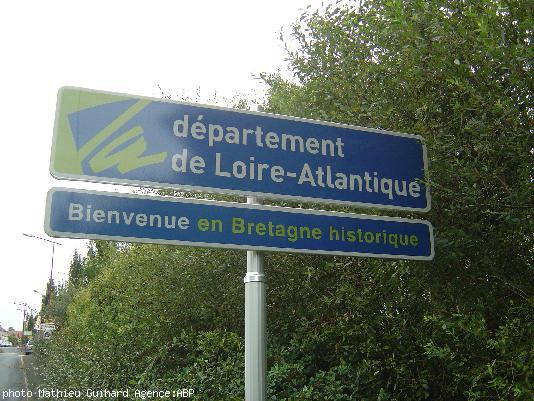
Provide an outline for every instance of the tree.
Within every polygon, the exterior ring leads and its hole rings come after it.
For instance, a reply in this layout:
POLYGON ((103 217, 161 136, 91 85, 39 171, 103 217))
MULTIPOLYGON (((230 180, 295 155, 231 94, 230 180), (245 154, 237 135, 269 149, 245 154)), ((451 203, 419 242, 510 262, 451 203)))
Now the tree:
POLYGON ((13 335, 9 335, 7 340, 13 344, 13 346, 18 346, 20 344, 20 340, 17 336, 13 335))
POLYGON ((85 281, 89 282, 95 279, 99 273, 113 258, 118 248, 118 244, 114 242, 108 241, 97 240, 95 241, 90 241, 87 256, 84 262, 85 281))
POLYGON ((72 260, 70 264, 69 275, 69 283, 77 287, 81 285, 84 281, 84 266, 83 261, 79 254, 77 250, 75 250, 72 260))
POLYGON ((57 290, 58 290, 51 276, 47 284, 45 294, 42 298, 41 311, 40 313, 43 319, 53 319, 53 308, 58 294, 57 290))
POLYGON ((290 54, 290 64, 299 82, 287 82, 276 76, 265 76, 271 92, 264 109, 274 112, 423 135, 428 148, 433 209, 428 217, 436 228, 436 259, 430 266, 413 263, 385 263, 374 274, 372 289, 382 293, 385 310, 402 319, 388 323, 388 330, 398 333, 398 341, 409 340, 407 347, 401 350, 384 337, 376 342, 375 354, 379 347, 396 350, 394 354, 376 354, 377 368, 381 372, 380 393, 405 399, 462 399, 526 397, 529 392, 528 378, 532 373, 532 349, 527 338, 532 337, 533 275, 533 168, 531 80, 532 9, 527 1, 422 1, 362 1, 360 7, 343 6, 340 1, 321 12, 306 12, 294 27, 293 36, 299 47, 290 54), (390 294, 381 292, 381 286, 389 289, 394 282, 397 289, 390 294))
POLYGON ((35 318, 32 313, 27 316, 26 325, 26 330, 31 331, 33 331, 35 324, 35 318))

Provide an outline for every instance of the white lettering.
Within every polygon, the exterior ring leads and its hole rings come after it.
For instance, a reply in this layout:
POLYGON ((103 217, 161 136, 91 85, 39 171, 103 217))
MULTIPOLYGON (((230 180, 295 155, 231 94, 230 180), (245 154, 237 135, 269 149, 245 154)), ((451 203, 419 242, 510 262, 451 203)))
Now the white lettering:
POLYGON ((298 182, 299 185, 303 184, 304 182, 308 182, 311 186, 315 187, 316 185, 311 168, 310 167, 307 163, 305 163, 301 171, 298 182))
MULTIPOLYGON (((208 135, 208 144, 211 148, 213 146, 215 141, 218 142, 222 141, 224 133, 223 130, 222 126, 219 125, 209 124, 208 135)), ((230 127, 228 128, 232 128, 234 127, 230 127)))
POLYGON ((409 187, 409 192, 412 197, 417 198, 420 196, 420 188, 421 190, 419 183, 415 182, 410 182, 409 187))
POLYGON ((172 169, 177 172, 181 173, 185 173, 187 170, 187 156, 188 150, 184 148, 181 154, 178 153, 174 155, 173 156, 171 161, 172 169))
POLYGON ((68 219, 72 221, 73 220, 82 220, 83 216, 83 206, 80 204, 76 204, 70 203, 69 206, 69 214, 68 219))
POLYGON ((319 143, 317 139, 312 137, 311 137, 306 140, 306 150, 311 154, 317 154, 319 150, 319 143))
POLYGON ((173 131, 175 136, 178 137, 182 137, 184 138, 188 136, 188 119, 189 117, 186 113, 183 120, 176 120, 173 125, 173 131))
POLYGON ((220 176, 226 177, 230 177, 230 173, 229 172, 225 172, 221 170, 221 155, 220 153, 216 153, 215 168, 215 175, 220 176))
POLYGON ((191 172, 195 174, 204 174, 205 162, 203 158, 199 156, 195 156, 191 158, 190 165, 191 172))
POLYGON ((279 183, 284 181, 284 169, 280 166, 273 166, 271 169, 271 177, 272 181, 277 182, 279 183))
POLYGON ((203 117, 202 115, 199 115, 196 122, 192 124, 191 129, 191 136, 196 139, 201 140, 205 139, 206 128, 204 124, 201 121, 203 117))
POLYGON ((391 179, 383 178, 380 181, 381 187, 381 189, 380 187, 382 193, 388 195, 388 198, 392 200, 393 198, 393 182, 391 179))
POLYGON ((178 218, 175 216, 152 214, 148 215, 144 213, 127 212, 116 210, 109 210, 97 209, 91 212, 92 205, 85 205, 74 203, 70 203, 68 217, 69 221, 76 221, 83 220, 85 214, 85 218, 88 222, 99 223, 104 223, 118 225, 124 224, 128 226, 134 224, 141 227, 148 226, 161 228, 163 219, 166 228, 178 228, 184 230, 189 228, 190 224, 189 218, 182 216, 178 218))
POLYGON ((266 142, 268 148, 274 149, 278 148, 279 137, 278 136, 275 132, 268 132, 265 136, 265 144, 266 142))
POLYGON ((148 219, 146 214, 137 214, 136 217, 136 224, 140 226, 144 226, 148 223, 147 222, 148 219))

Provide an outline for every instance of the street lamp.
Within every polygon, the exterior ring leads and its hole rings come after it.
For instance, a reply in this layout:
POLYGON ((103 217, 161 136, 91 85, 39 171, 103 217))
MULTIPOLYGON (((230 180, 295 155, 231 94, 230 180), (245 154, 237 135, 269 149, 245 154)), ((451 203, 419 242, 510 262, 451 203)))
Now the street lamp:
POLYGON ((46 295, 34 289, 33 292, 36 293, 42 297, 41 301, 41 305, 47 297, 46 296, 46 295))
POLYGON ((23 322, 22 327, 23 335, 26 330, 28 321, 28 319, 31 315, 32 319, 36 310, 26 303, 21 301, 17 302, 13 302, 14 304, 19 306, 21 308, 17 308, 17 310, 23 312, 23 322))
POLYGON ((58 242, 57 242, 44 238, 35 235, 24 233, 21 234, 23 235, 32 238, 33 238, 48 242, 52 244, 52 254, 51 265, 50 278, 50 282, 51 284, 53 280, 53 276, 54 261, 55 245, 61 246, 62 244, 58 242))

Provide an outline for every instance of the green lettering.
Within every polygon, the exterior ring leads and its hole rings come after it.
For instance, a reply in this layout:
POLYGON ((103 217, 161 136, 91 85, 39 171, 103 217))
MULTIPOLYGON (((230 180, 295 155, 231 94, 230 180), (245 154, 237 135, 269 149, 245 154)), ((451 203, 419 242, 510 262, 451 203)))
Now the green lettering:
POLYGON ((266 228, 267 228, 265 224, 261 223, 257 223, 255 229, 256 227, 256 234, 260 235, 262 236, 266 234, 266 228))
POLYGON ((209 227, 209 222, 207 219, 201 218, 203 219, 199 219, 197 223, 197 226, 200 231, 208 231, 209 227))
POLYGON ((241 218, 232 218, 232 233, 236 234, 240 234, 244 233, 245 229, 244 220, 241 218))
POLYGON ((293 226, 288 226, 287 229, 288 240, 291 242, 295 242, 298 238, 297 232, 298 233, 297 227, 293 226))
POLYGON ((285 229, 283 225, 279 224, 277 225, 276 226, 275 235, 279 237, 285 237, 285 229))

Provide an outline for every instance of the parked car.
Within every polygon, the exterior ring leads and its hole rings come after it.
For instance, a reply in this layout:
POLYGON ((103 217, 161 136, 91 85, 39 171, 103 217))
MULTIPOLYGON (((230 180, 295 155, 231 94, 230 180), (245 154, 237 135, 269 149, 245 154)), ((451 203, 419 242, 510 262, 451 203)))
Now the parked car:
POLYGON ((25 354, 28 355, 32 353, 33 345, 33 343, 31 339, 29 340, 28 340, 25 346, 25 354))

